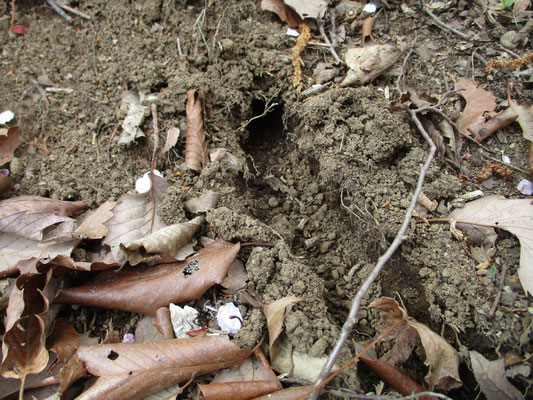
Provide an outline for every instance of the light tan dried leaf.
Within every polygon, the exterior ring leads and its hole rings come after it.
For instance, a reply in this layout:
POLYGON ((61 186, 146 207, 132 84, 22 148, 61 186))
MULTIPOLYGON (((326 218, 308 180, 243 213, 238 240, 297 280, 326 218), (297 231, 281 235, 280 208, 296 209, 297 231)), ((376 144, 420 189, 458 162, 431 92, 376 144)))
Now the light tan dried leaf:
MULTIPOLYGON (((151 191, 143 194, 126 194, 120 197, 116 206, 112 209, 113 217, 104 223, 108 229, 108 233, 103 242, 110 247, 115 260, 119 260, 120 256, 120 244, 138 239, 144 237, 149 234, 151 226, 154 232, 165 227, 166 225, 156 212, 152 227, 153 205, 151 197, 151 191)), ((166 180, 156 175, 154 178, 154 200, 156 209, 161 204, 164 193, 169 185, 166 180)))
POLYGON ((171 225, 158 230, 153 233, 139 239, 119 244, 122 251, 131 265, 136 265, 142 262, 148 262, 159 258, 164 255, 170 256, 174 256, 178 250, 188 243, 199 229, 205 218, 204 216, 199 216, 188 222, 171 225))
POLYGON ((174 339, 174 333, 171 318, 171 313, 169 307, 160 307, 156 312, 154 324, 154 327, 163 335, 164 339, 174 339))
POLYGON ((259 396, 265 395, 280 390, 274 383, 269 381, 256 380, 245 382, 241 381, 235 382, 211 383, 207 385, 197 384, 202 396, 201 399, 206 400, 221 400, 244 399, 253 399, 259 396))
POLYGON ((212 191, 208 191, 208 192, 199 196, 199 197, 188 200, 183 203, 185 210, 194 213, 206 212, 216 207, 220 194, 212 191))
POLYGON ((327 2, 324 0, 284 0, 285 4, 295 10, 299 15, 302 19, 309 18, 314 18, 312 19, 322 18, 325 14, 327 10, 327 2))
POLYGON ((107 400, 139 398, 158 391, 164 388, 190 379, 211 372, 237 364, 250 355, 251 350, 241 350, 231 342, 228 338, 220 336, 201 337, 160 341, 155 343, 116 344, 105 345, 83 346, 78 350, 78 356, 91 374, 99 377, 95 384, 77 398, 79 400, 99 400, 103 398, 107 400), (109 354, 115 355, 110 359, 109 354))
POLYGON ((165 144, 159 153, 159 155, 161 155, 165 153, 175 146, 180 136, 180 129, 173 126, 168 130, 165 144))
POLYGON ((16 148, 21 144, 22 140, 22 129, 17 126, 13 126, 8 129, 7 136, 0 136, 0 165, 10 162, 13 158, 13 153, 16 148))
POLYGON ((533 105, 528 106, 520 105, 516 104, 510 97, 508 98, 510 106, 517 115, 517 119, 522 129, 523 133, 523 137, 528 141, 533 142, 533 105))
POLYGON ((87 215, 75 231, 78 234, 89 239, 100 239, 107 235, 109 229, 103 224, 114 216, 113 212, 111 210, 118 204, 115 202, 107 201, 100 205, 96 210, 92 210, 87 213, 87 215))
POLYGON ((135 331, 135 342, 140 343, 155 342, 167 339, 161 333, 156 327, 155 317, 150 315, 145 315, 137 324, 135 331))
POLYGON ((226 275, 229 268, 240 250, 240 244, 234 245, 222 240, 218 240, 201 250, 195 255, 179 263, 161 264, 146 268, 134 267, 125 267, 118 271, 105 271, 99 274, 93 282, 74 288, 62 289, 54 302, 61 304, 78 304, 136 312, 144 314, 154 315, 158 308, 167 306, 171 303, 182 304, 199 298, 207 289, 216 284, 220 284, 226 275))
POLYGON ((508 381, 505 376, 504 359, 500 359, 493 361, 488 360, 476 351, 470 351, 470 356, 472 367, 475 377, 487 399, 488 400, 518 400, 523 398, 522 393, 508 381))
POLYGON ((188 100, 186 107, 187 132, 186 137, 186 144, 185 159, 186 167, 200 173, 208 162, 207 144, 205 141, 205 136, 203 116, 204 110, 204 91, 201 89, 190 89, 187 93, 188 100))
POLYGON ((58 215, 59 216, 68 216, 80 211, 84 210, 89 207, 81 201, 70 202, 57 200, 35 196, 20 196, 0 201, 0 218, 17 213, 28 211, 32 213, 41 212, 45 212, 58 215))
POLYGON ((398 304, 393 298, 383 297, 371 303, 368 307, 378 309, 382 312, 382 316, 385 322, 384 330, 399 320, 403 322, 387 336, 387 339, 395 338, 395 351, 403 356, 396 356, 395 359, 400 361, 405 360, 411 351, 415 343, 419 340, 426 355, 425 364, 429 366, 429 371, 425 378, 432 391, 435 388, 445 390, 449 390, 462 386, 458 369, 460 360, 458 355, 454 348, 440 336, 434 332, 425 325, 408 316, 407 311, 398 305, 398 304))
POLYGON ((217 148, 215 149, 214 149, 210 152, 210 156, 211 162, 220 161, 224 161, 228 163, 232 166, 236 168, 240 168, 240 163, 237 157, 230 153, 227 149, 223 148, 217 148))
POLYGON ((464 78, 462 78, 455 83, 455 90, 465 89, 457 93, 466 100, 466 105, 462 114, 456 122, 458 127, 465 132, 468 132, 471 128, 473 132, 479 131, 477 125, 482 125, 485 121, 484 114, 495 110, 497 105, 495 101, 495 96, 491 93, 477 86, 476 82, 464 78))
POLYGON ((282 20, 288 24, 293 27, 297 27, 303 22, 299 15, 291 8, 286 5, 283 0, 261 0, 261 9, 273 12, 277 14, 280 18, 282 20))
POLYGON ((489 225, 493 225, 506 230, 517 236, 520 242, 520 265, 518 271, 519 278, 524 289, 531 294, 533 294, 533 231, 532 227, 533 217, 533 206, 530 199, 503 199, 496 196, 489 196, 467 203, 464 208, 454 210, 447 218, 458 221, 489 225))
POLYGON ((269 336, 270 359, 274 359, 273 346, 274 343, 281 333, 284 320, 286 314, 294 304, 296 304, 302 300, 294 296, 289 296, 277 300, 265 306, 264 311, 267 321, 269 336))
POLYGON ((225 289, 225 293, 232 295, 236 293, 239 289, 243 289, 247 286, 247 282, 249 278, 243 264, 240 260, 236 259, 231 265, 227 275, 224 279, 221 284, 225 289))
POLYGON ((396 46, 390 44, 380 45, 376 44, 371 46, 358 48, 352 48, 348 50, 345 56, 345 60, 349 68, 346 76, 339 86, 344 87, 353 85, 358 86, 368 83, 378 77, 381 73, 394 64, 401 54, 401 50, 396 46))
POLYGON ((0 218, 0 259, 2 263, 0 267, 0 277, 12 272, 17 263, 30 259, 34 257, 38 259, 45 258, 53 258, 59 255, 69 255, 73 248, 76 238, 73 232, 75 220, 46 212, 31 213, 23 211, 0 218))

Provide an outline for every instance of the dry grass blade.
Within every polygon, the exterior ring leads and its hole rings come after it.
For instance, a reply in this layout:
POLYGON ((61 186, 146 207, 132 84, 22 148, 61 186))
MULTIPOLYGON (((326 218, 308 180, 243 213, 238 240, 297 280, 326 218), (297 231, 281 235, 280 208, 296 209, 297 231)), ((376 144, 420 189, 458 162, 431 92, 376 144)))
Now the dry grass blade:
POLYGON ((204 107, 204 93, 202 89, 190 89, 187 93, 188 99, 186 107, 186 116, 187 126, 185 159, 186 167, 200 173, 208 161, 207 145, 205 141, 204 120, 203 121, 204 107))

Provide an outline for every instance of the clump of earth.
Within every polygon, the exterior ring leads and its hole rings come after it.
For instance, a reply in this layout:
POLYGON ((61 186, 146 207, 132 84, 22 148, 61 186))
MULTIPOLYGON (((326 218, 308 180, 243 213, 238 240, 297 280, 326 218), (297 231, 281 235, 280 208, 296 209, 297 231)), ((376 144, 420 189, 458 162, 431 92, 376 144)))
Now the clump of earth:
MULTIPOLYGON (((302 299, 285 318, 285 335, 296 350, 318 357, 329 354, 349 310, 351 299, 400 228, 429 148, 403 111, 393 111, 380 88, 395 88, 395 75, 382 77, 365 87, 334 88, 302 100, 292 85, 292 39, 285 34, 286 26, 273 14, 261 12, 258 1, 213 2, 183 1, 110 2, 101 0, 76 3, 94 18, 66 23, 43 2, 21 0, 17 2, 17 23, 26 25, 26 36, 9 35, 8 4, 1 6, 0 43, 2 48, 0 108, 13 110, 24 133, 23 145, 16 150, 17 168, 12 170, 17 190, 9 195, 36 195, 65 200, 82 200, 93 207, 134 189, 135 180, 150 168, 153 146, 151 118, 148 114, 142 127, 147 136, 124 146, 117 143, 124 114, 120 107, 123 90, 156 94, 161 141, 171 125, 181 128, 182 140, 156 163, 171 185, 158 212, 168 224, 189 219, 181 202, 211 189, 221 194, 217 208, 209 212, 202 234, 235 242, 267 242, 273 247, 257 247, 241 254, 254 289, 269 303, 290 294, 302 299), (184 167, 186 91, 201 86, 206 92, 208 149, 225 148, 239 160, 237 164, 223 160, 212 162, 198 175, 184 167), (29 79, 71 89, 71 93, 48 93, 45 100, 29 79)), ((503 355, 506 351, 533 352, 529 337, 520 337, 531 323, 531 314, 506 310, 527 310, 530 305, 516 278, 520 249, 515 237, 499 231, 498 256, 511 264, 501 308, 492 319, 486 318, 499 287, 500 275, 479 275, 474 262, 444 224, 419 222, 410 226, 407 240, 399 249, 363 301, 363 306, 384 295, 402 300, 410 315, 440 334, 465 356, 470 349, 494 358, 495 347, 503 355)), ((454 84, 449 75, 464 76, 463 53, 435 54, 433 65, 424 60, 425 54, 453 37, 422 20, 399 18, 399 7, 392 9, 388 26, 380 18, 375 27, 377 40, 389 41, 393 32, 404 40, 413 40, 413 27, 417 27, 419 46, 408 78, 412 85, 429 94, 443 93, 454 84)), ((422 191, 440 204, 433 218, 445 218, 451 200, 480 186, 437 157, 431 165, 422 191)), ((72 307, 68 318, 99 333, 112 321, 122 333, 133 330, 136 316, 72 307)), ((260 341, 266 330, 262 312, 244 304, 244 327, 234 341, 251 347, 260 341)), ((486 146, 503 146, 516 161, 527 159, 527 150, 517 126, 511 126, 506 141, 492 137, 486 146)), ((351 339, 363 341, 380 331, 381 315, 362 308, 351 339)), ((324 48, 310 46, 303 52, 305 84, 310 85, 314 65, 332 57, 324 48)), ((521 175, 515 174, 509 182, 499 178, 488 192, 511 196, 521 175)), ((474 173, 483 166, 474 144, 466 143, 463 150, 474 154, 470 167, 474 173)), ((505 97, 504 84, 486 80, 485 72, 475 71, 494 93, 505 97)), ((342 358, 358 353, 350 342, 342 358)))

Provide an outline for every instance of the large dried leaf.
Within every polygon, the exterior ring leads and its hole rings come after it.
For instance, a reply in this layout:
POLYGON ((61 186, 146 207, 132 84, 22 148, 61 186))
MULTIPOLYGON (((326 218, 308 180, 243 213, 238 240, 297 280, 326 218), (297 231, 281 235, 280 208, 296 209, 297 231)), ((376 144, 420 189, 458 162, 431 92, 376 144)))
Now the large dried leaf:
POLYGON ((275 301, 265 306, 264 311, 266 317, 269 334, 269 339, 270 357, 271 361, 274 357, 274 351, 273 344, 279 336, 281 332, 286 313, 288 312, 293 305, 301 301, 302 300, 294 296, 288 296, 275 301))
POLYGON ((164 255, 173 257, 177 251, 187 244, 198 230, 206 217, 200 215, 189 222, 171 225, 161 229, 147 236, 120 245, 122 251, 125 255, 131 265, 136 265, 142 262, 147 262, 159 258, 164 255))
POLYGON ((207 144, 205 140, 204 122, 203 118, 204 110, 204 93, 202 89, 190 89, 187 93, 188 99, 186 107, 187 132, 186 137, 186 148, 185 159, 186 167, 200 173, 208 162, 207 144))
POLYGON ((76 237, 73 233, 75 220, 67 217, 55 215, 48 212, 40 212, 32 213, 23 211, 0 218, 0 258, 1 262, 0 271, 0 277, 12 273, 14 268, 19 262, 33 258, 39 259, 44 258, 53 258, 59 255, 69 255, 73 249, 76 237))
POLYGON ((460 95, 466 100, 466 105, 463 111, 463 113, 456 122, 460 130, 467 132, 471 127, 474 132, 478 132, 477 125, 483 124, 485 120, 484 114, 495 110, 497 105, 495 101, 495 96, 491 93, 477 86, 476 82, 463 78, 456 82, 454 90, 465 89, 457 93, 460 95))
POLYGON ((156 209, 161 204, 164 193, 169 186, 165 179, 155 176, 154 183, 154 202, 152 202, 151 191, 141 194, 126 194, 120 197, 116 206, 112 209, 113 217, 103 224, 108 228, 108 233, 103 243, 110 246, 112 253, 116 260, 120 260, 120 244, 135 240, 140 238, 167 226, 157 214, 153 212, 153 205, 156 209))
POLYGON ((296 12, 296 11, 286 5, 283 0, 261 0, 261 9, 273 12, 279 16, 281 20, 287 23, 293 27, 297 27, 303 22, 299 15, 296 12))
POLYGON ((386 339, 395 339, 395 344, 392 352, 402 353, 402 357, 392 357, 396 359, 406 359, 412 350, 414 342, 419 342, 425 354, 425 364, 429 366, 429 371, 425 378, 432 391, 435 388, 445 390, 449 390, 462 386, 458 370, 460 360, 456 350, 440 336, 431 330, 425 325, 408 316, 406 310, 400 307, 393 298, 383 297, 369 304, 369 308, 379 309, 382 313, 384 321, 384 330, 400 320, 401 324, 388 335, 386 339))
POLYGON ((88 211, 86 216, 78 227, 74 232, 86 238, 91 239, 100 239, 106 236, 108 232, 108 228, 103 224, 114 216, 113 212, 111 210, 118 204, 115 202, 107 201, 102 204, 95 210, 88 211))
POLYGON ((39 373, 45 368, 49 360, 48 352, 45 347, 45 331, 49 324, 49 302, 54 296, 59 282, 51 278, 52 270, 47 273, 32 275, 22 275, 17 278, 16 286, 13 290, 6 313, 5 332, 2 343, 2 353, 3 357, 0 372, 2 376, 9 378, 22 378, 29 374, 39 373))
POLYGON ((45 212, 58 215, 59 216, 68 216, 88 208, 86 204, 81 201, 70 202, 57 200, 35 196, 20 196, 0 201, 0 218, 17 213, 29 211, 30 213, 45 212))
POLYGON ((497 196, 489 196, 467 203, 464 208, 454 210, 447 218, 458 221, 489 225, 493 225, 506 230, 517 236, 521 246, 520 257, 520 265, 518 271, 519 278, 524 289, 531 294, 533 294, 533 206, 530 199, 504 199, 497 196))
POLYGON ((199 298, 210 287, 221 282, 226 275, 229 268, 239 251, 240 245, 235 245, 221 240, 217 241, 203 249, 196 255, 190 257, 179 263, 162 264, 151 267, 126 267, 118 271, 103 271, 93 282, 79 287, 62 290, 54 302, 64 304, 80 304, 99 307, 117 309, 145 314, 154 315, 158 308, 167 306, 171 303, 180 304, 199 298))
POLYGON ((0 135, 0 166, 6 163, 11 161, 13 158, 13 153, 16 148, 21 144, 22 140, 22 132, 21 128, 17 126, 13 126, 8 129, 7 137, 0 135))
POLYGON ((87 346, 82 346, 78 351, 78 358, 83 362, 89 373, 99 377, 95 384, 77 398, 79 400, 91 400, 136 399, 158 391, 164 388, 190 379, 198 376, 237 364, 250 355, 251 350, 241 350, 225 337, 217 336, 184 339, 167 340, 154 343, 115 344, 87 346))
POLYGON ((493 361, 488 360, 476 351, 470 351, 470 355, 472 367, 475 377, 487 399, 488 400, 518 400, 523 398, 522 393, 506 379, 505 374, 504 360, 503 358, 493 361))
POLYGON ((374 44, 366 47, 352 48, 348 49, 345 56, 345 60, 349 68, 346 76, 340 84, 341 88, 353 85, 358 86, 371 82, 383 72, 394 64, 401 54, 401 50, 397 46, 389 44, 382 45, 380 44, 374 44))
POLYGON ((308 18, 315 18, 313 19, 321 18, 325 15, 327 8, 327 1, 323 0, 285 0, 285 4, 295 10, 303 19, 308 18))

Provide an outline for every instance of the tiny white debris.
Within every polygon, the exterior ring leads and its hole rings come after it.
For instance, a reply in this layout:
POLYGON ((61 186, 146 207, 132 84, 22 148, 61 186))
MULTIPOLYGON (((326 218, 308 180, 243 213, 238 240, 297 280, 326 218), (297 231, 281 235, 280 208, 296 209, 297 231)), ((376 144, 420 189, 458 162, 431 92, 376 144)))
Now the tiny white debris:
POLYGON ((517 190, 521 192, 523 194, 528 196, 533 195, 533 183, 526 179, 524 179, 519 182, 517 186, 517 190))
POLYGON ((502 155, 502 161, 509 164, 511 163, 511 159, 507 156, 506 155, 502 155))
POLYGON ((217 320, 218 324, 222 331, 228 334, 233 335, 237 333, 241 329, 242 325, 242 316, 240 310, 232 303, 227 303, 219 308, 217 315, 217 320))
POLYGON ((7 110, 0 113, 0 124, 5 124, 11 121, 14 117, 14 113, 10 110, 7 110))
POLYGON ((289 36, 293 37, 297 37, 301 34, 298 31, 292 28, 288 28, 287 31, 286 35, 289 36))
MULTIPOLYGON (((137 192, 141 194, 144 193, 148 192, 150 189, 150 181, 151 183, 150 176, 150 171, 148 171, 140 178, 136 180, 135 188, 137 192)), ((164 177, 163 176, 158 170, 154 170, 154 174, 160 177, 164 177)))
POLYGON ((173 328, 176 338, 186 338, 190 337, 185 333, 187 332, 200 329, 201 327, 196 324, 196 322, 198 315, 198 310, 188 306, 181 308, 181 307, 171 303, 169 306, 172 324, 173 328))

